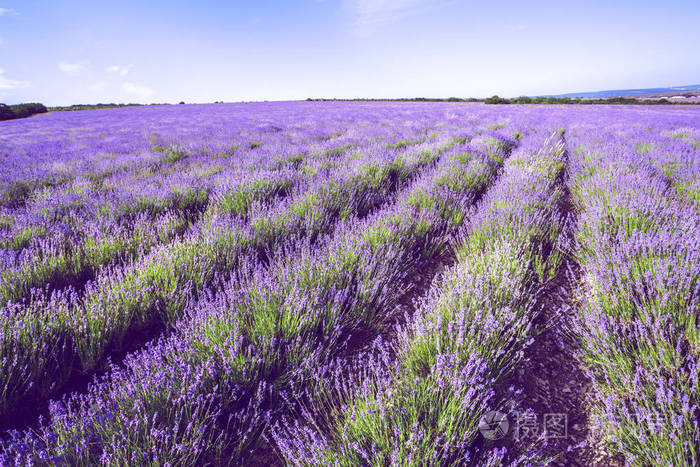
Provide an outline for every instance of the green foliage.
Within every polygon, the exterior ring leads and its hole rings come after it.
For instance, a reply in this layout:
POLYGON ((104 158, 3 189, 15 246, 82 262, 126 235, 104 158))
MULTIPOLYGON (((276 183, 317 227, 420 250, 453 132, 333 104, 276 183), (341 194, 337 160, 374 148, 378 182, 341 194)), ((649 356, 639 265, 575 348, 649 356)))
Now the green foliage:
POLYGON ((646 155, 650 153, 654 148, 654 145, 651 143, 642 143, 644 144, 639 144, 635 146, 635 150, 641 155, 646 155))
POLYGON ((339 147, 326 150, 319 154, 320 157, 333 156, 337 156, 341 154, 352 147, 354 145, 350 144, 346 144, 348 145, 341 146, 339 147))
POLYGON ((219 201, 213 205, 212 209, 221 213, 230 214, 237 216, 245 216, 250 208, 254 201, 260 201, 267 197, 279 194, 283 194, 292 186, 292 182, 288 180, 281 181, 275 184, 265 179, 259 179, 248 185, 229 192, 224 193, 219 201))
POLYGON ((9 120, 15 118, 14 112, 12 111, 10 107, 4 104, 0 104, 0 121, 7 120, 9 120))
POLYGON ((36 227, 28 227, 17 233, 10 238, 2 240, 0 240, 0 248, 9 249, 20 250, 28 246, 33 238, 44 236, 46 233, 46 228, 42 226, 36 227))
POLYGON ((347 99, 329 98, 306 98, 307 102, 319 101, 323 102, 327 101, 338 102, 354 101, 365 102, 373 102, 377 101, 388 102, 443 102, 482 102, 484 99, 474 98, 459 98, 457 97, 439 98, 413 97, 415 98, 402 98, 388 99, 384 98, 380 99, 372 98, 351 98, 347 99))
MULTIPOLYGON (((108 104, 102 103, 96 104, 76 104, 68 106, 62 106, 50 107, 48 110, 52 112, 61 111, 71 111, 88 110, 92 110, 127 107, 140 106, 144 104, 130 103, 123 104, 109 103, 108 104)), ((161 105, 159 104, 150 104, 153 105, 161 105)))
POLYGON ((301 154, 291 156, 278 160, 275 165, 279 168, 287 167, 298 168, 304 160, 305 155, 301 154))
POLYGON ((43 104, 37 103, 24 103, 15 105, 8 106, 4 104, 0 104, 0 121, 28 117, 35 114, 46 113, 47 109, 43 104))
POLYGON ((189 156, 183 149, 177 148, 172 148, 166 152, 162 160, 164 162, 171 163, 175 163, 185 159, 189 156))
POLYGON ((596 99, 543 96, 534 97, 522 96, 510 99, 500 97, 495 95, 483 101, 487 104, 546 104, 553 105, 584 104, 588 105, 601 104, 632 105, 698 105, 698 102, 670 102, 666 99, 648 100, 625 97, 616 97, 596 99))
POLYGON ((499 97, 498 95, 495 95, 485 100, 485 104, 509 104, 512 102, 508 99, 499 97))
POLYGON ((486 128, 490 130, 497 130, 503 128, 507 126, 507 123, 500 123, 498 124, 492 124, 487 126, 486 128))
POLYGON ((387 144, 387 148, 399 150, 397 149, 405 149, 406 147, 411 146, 422 143, 423 142, 422 138, 421 140, 413 140, 403 139, 405 140, 400 140, 393 143, 391 143, 387 144))

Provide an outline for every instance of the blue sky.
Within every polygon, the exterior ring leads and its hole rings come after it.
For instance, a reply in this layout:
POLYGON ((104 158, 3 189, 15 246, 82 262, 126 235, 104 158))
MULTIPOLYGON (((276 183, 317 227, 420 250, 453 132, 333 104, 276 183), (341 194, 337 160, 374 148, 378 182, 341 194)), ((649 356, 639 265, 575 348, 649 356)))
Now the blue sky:
POLYGON ((0 103, 38 101, 50 105, 105 102, 194 102, 304 99, 308 97, 387 97, 514 96, 700 83, 700 1, 485 1, 427 0, 173 1, 134 1, 0 0, 0 103))

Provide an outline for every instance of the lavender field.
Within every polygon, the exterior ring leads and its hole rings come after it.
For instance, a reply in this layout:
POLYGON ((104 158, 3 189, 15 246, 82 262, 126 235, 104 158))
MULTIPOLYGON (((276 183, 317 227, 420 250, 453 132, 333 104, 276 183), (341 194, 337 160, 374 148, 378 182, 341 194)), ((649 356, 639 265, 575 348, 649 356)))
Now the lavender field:
POLYGON ((398 465, 699 465, 700 453, 700 108, 693 106, 539 106, 403 102, 274 102, 264 103, 154 106, 56 113, 0 123, 0 465, 398 465))

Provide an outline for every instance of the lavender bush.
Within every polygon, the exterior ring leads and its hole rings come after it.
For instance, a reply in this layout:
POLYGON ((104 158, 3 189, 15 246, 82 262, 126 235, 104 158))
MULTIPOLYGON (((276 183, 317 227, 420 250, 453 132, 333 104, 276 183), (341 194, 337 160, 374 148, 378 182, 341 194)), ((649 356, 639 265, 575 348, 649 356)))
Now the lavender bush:
POLYGON ((583 352, 597 396, 597 420, 609 439, 630 463, 693 465, 700 461, 700 407, 700 381, 698 377, 698 322, 700 281, 700 219, 696 206, 676 191, 654 166, 643 162, 623 145, 615 145, 615 140, 596 144, 582 134, 576 161, 577 178, 573 190, 581 213, 577 235, 580 248, 579 261, 586 284, 582 291, 580 334, 583 352))

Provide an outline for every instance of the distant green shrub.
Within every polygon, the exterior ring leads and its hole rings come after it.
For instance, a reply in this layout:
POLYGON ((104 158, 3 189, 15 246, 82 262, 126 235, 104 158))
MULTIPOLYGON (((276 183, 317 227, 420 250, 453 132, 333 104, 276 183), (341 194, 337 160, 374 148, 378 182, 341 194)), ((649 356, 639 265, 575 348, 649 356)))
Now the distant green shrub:
POLYGON ((485 102, 487 104, 510 104, 510 100, 503 98, 502 98, 497 95, 495 95, 491 97, 486 99, 485 102))
POLYGON ((47 108, 42 104, 38 103, 25 103, 21 104, 13 105, 8 106, 4 104, 0 104, 0 121, 28 117, 35 114, 47 112, 47 108))
POLYGON ((0 121, 5 120, 7 120, 15 118, 13 113, 9 106, 8 106, 4 104, 0 104, 0 121))

